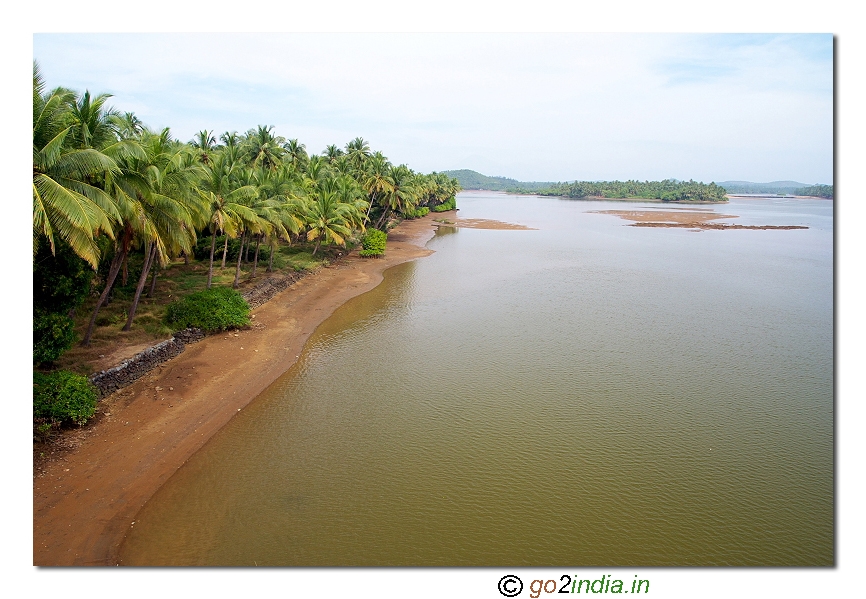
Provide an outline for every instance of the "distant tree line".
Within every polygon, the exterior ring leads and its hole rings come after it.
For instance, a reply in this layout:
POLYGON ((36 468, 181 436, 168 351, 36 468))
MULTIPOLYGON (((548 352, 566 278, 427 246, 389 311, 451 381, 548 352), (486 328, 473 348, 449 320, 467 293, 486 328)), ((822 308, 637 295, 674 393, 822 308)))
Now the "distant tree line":
POLYGON ((833 186, 822 184, 808 185, 794 181, 776 181, 764 183, 756 183, 745 181, 722 181, 718 183, 727 190, 728 194, 748 194, 810 196, 828 198, 833 198, 833 186))
POLYGON ((823 198, 834 199, 834 186, 832 185, 817 184, 810 186, 804 187, 796 190, 794 195, 819 197, 823 198))
POLYGON ((565 197, 579 199, 586 198, 655 199, 667 202, 726 202, 726 189, 714 183, 706 184, 701 182, 668 179, 661 181, 600 181, 596 182, 584 181, 576 181, 569 183, 556 183, 541 189, 529 189, 517 186, 507 191, 518 193, 532 193, 537 195, 565 197))

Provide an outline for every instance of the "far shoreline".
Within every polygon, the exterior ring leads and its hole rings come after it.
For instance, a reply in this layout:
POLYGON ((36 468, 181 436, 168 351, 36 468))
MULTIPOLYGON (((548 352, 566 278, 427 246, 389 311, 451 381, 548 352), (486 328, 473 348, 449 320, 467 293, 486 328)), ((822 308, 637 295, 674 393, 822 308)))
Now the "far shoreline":
POLYGON ((339 263, 299 281, 253 311, 253 328, 209 336, 129 386, 100 401, 101 420, 83 431, 79 445, 34 475, 33 520, 33 565, 38 566, 118 565, 122 544, 139 511, 164 483, 222 427, 295 363, 312 332, 343 303, 376 287, 390 267, 433 254, 423 246, 435 235, 434 214, 403 222, 389 233, 385 256, 367 260, 352 253, 339 263))
POLYGON ((500 193, 512 196, 551 198, 563 199, 573 201, 600 201, 623 202, 699 205, 711 205, 726 204, 731 198, 744 199, 781 199, 804 200, 823 200, 832 201, 835 199, 816 196, 806 196, 763 194, 726 194, 727 201, 679 200, 667 201, 656 198, 611 198, 595 196, 588 196, 579 198, 564 196, 543 195, 532 193, 515 192, 500 190, 470 189, 461 191, 464 193, 472 193, 477 192, 500 193))
POLYGON ((587 196, 578 198, 566 196, 548 195, 543 195, 532 193, 524 193, 512 192, 501 190, 463 190, 463 192, 486 192, 501 193, 512 196, 529 196, 543 198, 551 198, 562 199, 572 201, 601 201, 624 202, 652 203, 667 204, 688 204, 692 205, 703 204, 724 204, 728 201, 681 200, 667 201, 656 198, 611 198, 595 196, 587 196))

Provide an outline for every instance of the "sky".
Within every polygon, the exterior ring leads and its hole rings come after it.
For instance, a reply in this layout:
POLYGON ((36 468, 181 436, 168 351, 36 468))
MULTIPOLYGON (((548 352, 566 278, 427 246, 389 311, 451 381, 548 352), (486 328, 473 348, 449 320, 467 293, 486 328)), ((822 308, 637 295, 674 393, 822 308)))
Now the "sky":
POLYGON ((177 34, 35 33, 32 50, 48 85, 112 94, 111 105, 122 111, 133 111, 151 128, 170 127, 174 137, 187 142, 199 130, 244 132, 258 125, 273 125, 275 134, 300 140, 310 152, 320 153, 329 143, 341 147, 359 135, 394 162, 425 172, 466 168, 525 181, 665 179, 776 181, 791 180, 809 184, 833 182, 833 35, 808 34, 401 33, 177 34))

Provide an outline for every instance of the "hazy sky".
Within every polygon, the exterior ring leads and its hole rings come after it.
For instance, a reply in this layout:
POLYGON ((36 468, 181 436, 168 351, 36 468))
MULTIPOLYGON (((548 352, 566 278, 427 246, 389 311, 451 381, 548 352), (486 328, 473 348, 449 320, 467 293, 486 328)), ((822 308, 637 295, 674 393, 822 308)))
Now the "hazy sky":
POLYGON ((152 128, 170 127, 177 139, 189 140, 197 130, 245 131, 259 124, 274 125, 276 134, 303 142, 312 153, 361 135, 393 161, 424 172, 463 168, 525 180, 694 178, 702 181, 740 179, 756 181, 791 179, 807 183, 832 183, 833 36, 827 35, 511 34, 300 34, 34 34, 34 53, 48 84, 114 94, 111 103, 121 111, 133 111, 152 128))

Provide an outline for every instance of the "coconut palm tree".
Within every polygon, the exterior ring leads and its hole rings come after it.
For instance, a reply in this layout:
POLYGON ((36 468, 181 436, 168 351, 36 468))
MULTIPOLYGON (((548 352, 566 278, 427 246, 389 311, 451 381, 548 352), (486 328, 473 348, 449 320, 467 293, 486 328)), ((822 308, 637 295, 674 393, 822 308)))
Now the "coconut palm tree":
POLYGON ((227 153, 230 161, 233 163, 242 161, 241 151, 241 138, 237 132, 225 132, 220 136, 220 140, 225 144, 222 148, 223 152, 227 153))
POLYGON ((112 198, 98 184, 108 174, 119 170, 113 159, 95 148, 75 148, 70 145, 73 128, 69 123, 69 106, 75 102, 75 93, 59 88, 49 93, 44 93, 44 83, 37 66, 34 62, 33 73, 34 96, 33 135, 33 214, 34 254, 40 235, 46 238, 53 254, 56 250, 55 235, 66 242, 77 255, 87 261, 95 270, 98 266, 100 254, 95 237, 101 233, 114 237, 113 225, 120 219, 112 198))
POLYGON ((366 218, 369 221, 369 213, 373 206, 379 204, 385 196, 393 191, 393 182, 390 177, 391 164, 379 151, 369 157, 367 164, 367 168, 361 181, 369 203, 366 218))
POLYGON ((309 189, 314 189, 319 187, 322 181, 331 177, 331 172, 328 161, 324 158, 317 155, 310 156, 306 167, 306 171, 303 185, 309 189))
POLYGON ((282 164, 282 158, 286 151, 283 146, 284 142, 282 138, 273 136, 271 132, 274 126, 265 127, 260 125, 255 130, 248 130, 245 142, 246 148, 249 153, 249 165, 255 167, 259 167, 265 170, 275 170, 282 164))
MULTIPOLYGON (((294 171, 289 165, 275 171, 263 171, 260 176, 259 193, 259 198, 253 206, 253 210, 271 225, 270 233, 263 237, 271 250, 269 259, 268 272, 273 270, 273 255, 278 246, 279 238, 291 243, 291 234, 298 235, 304 226, 303 216, 305 203, 297 194, 298 187, 294 171)), ((258 251, 257 244, 252 276, 256 270, 258 251)))
POLYGON ((352 211, 350 212, 351 220, 351 227, 359 229, 362 233, 365 229, 365 225, 370 204, 365 198, 364 189, 350 176, 341 175, 334 179, 335 183, 334 188, 340 202, 352 206, 352 211))
MULTIPOLYGON (((143 217, 147 220, 141 226, 145 251, 145 260, 124 330, 130 330, 148 274, 156 266, 162 266, 182 252, 189 255, 196 240, 195 226, 204 224, 206 217, 206 207, 200 197, 192 192, 193 186, 202 173, 202 167, 191 150, 171 138, 169 129, 165 128, 159 133, 146 132, 141 141, 148 157, 144 160, 133 160, 129 165, 129 170, 142 178, 146 184, 147 193, 140 195, 143 217)), ((156 270, 154 270, 154 285, 156 278, 156 270)))
MULTIPOLYGON (((249 201, 249 207, 257 215, 257 221, 255 225, 255 231, 251 231, 250 241, 247 245, 246 259, 249 263, 249 249, 255 239, 255 247, 252 270, 250 274, 250 279, 254 278, 256 274, 260 244, 263 239, 288 237, 288 233, 283 225, 281 211, 282 203, 279 199, 268 197, 268 192, 266 188, 268 177, 273 171, 259 167, 252 169, 247 169, 247 176, 256 188, 258 193, 257 197, 249 201)), ((240 275, 236 272, 236 278, 240 275)))
POLYGON ((189 143, 196 151, 199 160, 204 164, 208 164, 210 161, 212 153, 216 150, 216 140, 211 131, 201 129, 189 143))
POLYGON ((346 144, 346 155, 350 163, 354 166, 356 171, 359 173, 363 172, 367 158, 371 155, 369 143, 361 137, 357 137, 346 144))
POLYGON ((345 246, 345 240, 351 233, 351 223, 358 220, 355 207, 350 204, 340 202, 338 195, 335 191, 324 189, 319 189, 310 197, 305 215, 308 228, 307 240, 316 242, 312 255, 316 254, 322 242, 329 243, 334 243, 345 246))
POLYGON ((302 172, 306 170, 307 164, 309 157, 306 151, 306 147, 304 144, 300 144, 297 139, 289 139, 283 146, 286 153, 286 159, 298 172, 302 172))
POLYGON ((76 95, 69 90, 58 88, 49 93, 44 93, 44 83, 35 61, 33 71, 34 96, 33 145, 34 252, 39 236, 46 237, 53 254, 55 250, 54 236, 58 236, 69 244, 74 252, 96 268, 100 254, 94 238, 102 232, 112 238, 118 215, 112 199, 104 190, 101 184, 107 175, 118 171, 115 161, 100 148, 76 146, 72 137, 76 123, 69 107, 76 105, 76 95))
POLYGON ((340 157, 344 156, 344 152, 334 144, 327 146, 322 155, 329 159, 327 160, 332 164, 337 161, 340 157))
POLYGON ((132 112, 126 112, 124 113, 117 113, 109 115, 109 120, 115 129, 118 135, 121 139, 130 138, 138 138, 144 133, 146 128, 143 122, 132 112))
POLYGON ((204 175, 196 191, 208 207, 207 227, 212 236, 207 283, 207 289, 211 288, 213 271, 213 259, 217 233, 223 233, 228 237, 236 237, 245 222, 256 221, 257 215, 246 205, 257 198, 259 189, 254 185, 245 185, 240 183, 236 174, 241 167, 238 163, 232 161, 230 153, 224 152, 218 154, 204 170, 204 175))
POLYGON ((414 178, 414 173, 405 165, 400 165, 389 169, 390 190, 383 196, 384 210, 376 224, 376 228, 381 228, 389 216, 395 212, 402 213, 414 210, 417 200, 417 190, 414 178))
POLYGON ((118 161, 119 173, 106 176, 105 186, 120 214, 120 223, 114 253, 102 293, 97 302, 81 344, 86 346, 90 343, 99 311, 105 303, 122 265, 133 250, 140 247, 143 252, 143 266, 124 330, 130 329, 150 269, 157 263, 163 264, 182 251, 189 253, 195 240, 195 224, 203 221, 204 209, 189 191, 201 168, 185 147, 172 140, 168 128, 159 133, 145 131, 140 140, 134 141, 142 154, 122 153, 118 161))
POLYGON ((111 94, 99 94, 93 98, 87 89, 83 95, 69 101, 70 115, 71 122, 70 141, 75 147, 86 148, 100 148, 108 146, 117 141, 116 131, 113 122, 119 115, 116 110, 105 105, 111 94))

